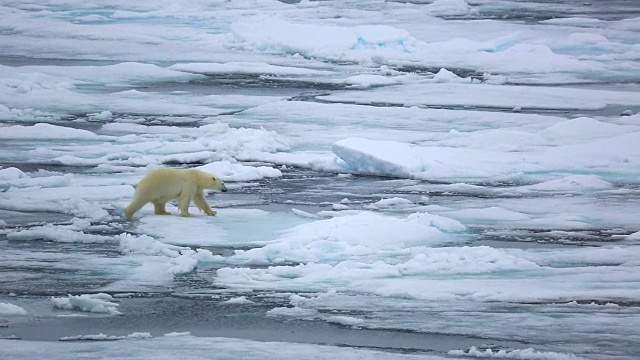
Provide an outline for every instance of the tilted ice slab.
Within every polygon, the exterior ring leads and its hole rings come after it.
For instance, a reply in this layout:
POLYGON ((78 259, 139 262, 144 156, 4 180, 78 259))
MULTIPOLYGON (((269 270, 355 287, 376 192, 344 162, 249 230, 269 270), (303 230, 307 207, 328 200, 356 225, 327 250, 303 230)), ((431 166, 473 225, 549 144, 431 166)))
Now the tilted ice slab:
POLYGON ((632 132, 587 143, 553 147, 549 148, 541 153, 525 152, 501 152, 476 149, 435 146, 418 146, 406 143, 386 141, 375 141, 359 138, 349 138, 334 143, 333 151, 340 159, 338 163, 347 171, 375 175, 421 179, 484 179, 517 173, 554 172, 602 172, 605 179, 610 176, 633 176, 639 173, 640 149, 637 144, 640 140, 640 132, 632 132))

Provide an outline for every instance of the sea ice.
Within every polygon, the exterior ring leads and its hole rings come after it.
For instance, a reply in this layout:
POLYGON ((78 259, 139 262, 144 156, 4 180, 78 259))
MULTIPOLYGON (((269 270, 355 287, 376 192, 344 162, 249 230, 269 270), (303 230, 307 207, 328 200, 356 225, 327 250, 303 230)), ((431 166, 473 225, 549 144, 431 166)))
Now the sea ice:
POLYGON ((21 315, 28 315, 29 313, 23 308, 17 305, 9 303, 0 302, 0 315, 4 316, 21 315))
POLYGON ((56 308, 67 310, 71 310, 94 313, 101 313, 113 315, 121 315, 123 314, 116 309, 120 304, 112 302, 113 298, 111 295, 103 293, 99 293, 97 294, 67 295, 69 297, 52 297, 51 300, 56 308))

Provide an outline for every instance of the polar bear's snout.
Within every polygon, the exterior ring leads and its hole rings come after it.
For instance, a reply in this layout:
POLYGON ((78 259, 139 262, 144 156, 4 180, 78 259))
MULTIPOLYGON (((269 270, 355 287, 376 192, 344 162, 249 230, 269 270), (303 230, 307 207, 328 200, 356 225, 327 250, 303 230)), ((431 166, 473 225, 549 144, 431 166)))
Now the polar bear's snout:
POLYGON ((220 190, 222 192, 227 192, 228 190, 227 188, 223 183, 222 186, 220 190))

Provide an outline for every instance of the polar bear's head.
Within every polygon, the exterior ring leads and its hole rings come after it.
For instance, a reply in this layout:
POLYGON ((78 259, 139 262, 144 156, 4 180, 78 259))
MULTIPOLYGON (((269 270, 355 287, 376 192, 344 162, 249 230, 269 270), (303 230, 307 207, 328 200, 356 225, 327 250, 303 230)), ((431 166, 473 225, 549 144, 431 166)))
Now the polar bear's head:
POLYGON ((206 181, 206 186, 203 188, 214 190, 216 191, 227 192, 227 189, 223 181, 223 180, 218 177, 211 175, 210 175, 207 182, 206 181))
POLYGON ((208 189, 216 191, 226 192, 227 189, 222 179, 211 174, 207 172, 195 169, 188 170, 193 173, 199 188, 202 189, 208 189))

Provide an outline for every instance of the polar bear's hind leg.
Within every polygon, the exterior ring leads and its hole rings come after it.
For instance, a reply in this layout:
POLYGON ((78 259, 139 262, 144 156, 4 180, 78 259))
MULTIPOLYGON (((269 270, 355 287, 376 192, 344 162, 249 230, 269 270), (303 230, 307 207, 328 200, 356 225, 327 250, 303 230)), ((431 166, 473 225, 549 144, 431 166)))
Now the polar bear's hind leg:
POLYGON ((134 214, 144 206, 148 201, 145 201, 140 199, 134 196, 134 200, 125 208, 125 216, 128 220, 132 219, 134 214))
POLYGON ((155 200, 157 201, 153 201, 154 209, 154 213, 158 215, 170 215, 170 214, 168 211, 167 212, 165 207, 167 203, 159 200, 155 200))

